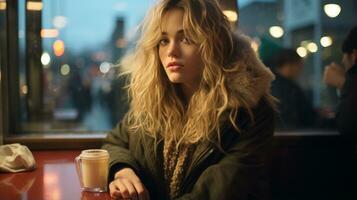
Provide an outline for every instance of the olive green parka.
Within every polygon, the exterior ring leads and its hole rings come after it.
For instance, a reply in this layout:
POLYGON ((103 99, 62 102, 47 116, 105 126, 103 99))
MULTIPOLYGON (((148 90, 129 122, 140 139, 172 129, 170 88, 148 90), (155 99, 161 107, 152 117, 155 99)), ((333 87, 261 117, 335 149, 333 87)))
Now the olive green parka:
MULTIPOLYGON (((273 78, 272 73, 261 63, 250 46, 249 40, 244 36, 235 36, 236 53, 236 64, 241 65, 242 69, 237 76, 229 79, 230 91, 235 95, 253 94, 254 98, 249 106, 253 115, 253 119, 248 113, 248 108, 240 108, 235 120, 240 129, 239 133, 228 120, 221 125, 221 146, 224 151, 215 144, 208 141, 202 141, 197 144, 190 162, 184 170, 184 176, 178 200, 237 200, 260 199, 269 199, 269 171, 271 159, 272 140, 274 129, 274 111, 269 94, 270 83, 273 78)), ((151 137, 143 133, 129 133, 126 117, 113 130, 109 132, 102 148, 108 150, 110 155, 109 172, 109 183, 113 180, 115 172, 125 167, 129 167, 134 170, 150 193, 151 200, 169 200, 168 187, 164 179, 163 154, 163 140, 157 142, 151 137)))

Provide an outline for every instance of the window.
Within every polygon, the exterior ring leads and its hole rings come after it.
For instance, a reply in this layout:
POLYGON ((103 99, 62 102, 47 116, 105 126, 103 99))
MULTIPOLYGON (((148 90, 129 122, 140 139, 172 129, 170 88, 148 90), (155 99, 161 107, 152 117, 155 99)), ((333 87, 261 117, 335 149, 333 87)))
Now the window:
POLYGON ((137 0, 111 0, 107 1, 93 0, 89 2, 84 0, 73 1, 67 0, 23 0, 7 1, 1 0, 0 10, 1 36, 1 73, 6 74, 1 80, 2 108, 4 112, 1 112, 3 124, 1 133, 5 133, 5 142, 16 142, 31 138, 39 139, 39 143, 45 139, 49 139, 55 143, 58 138, 83 139, 92 142, 104 137, 104 133, 112 128, 127 110, 126 93, 122 87, 125 81, 117 77, 118 71, 117 63, 126 50, 131 48, 135 44, 137 27, 149 7, 153 4, 154 0, 141 1, 137 0))
MULTIPOLYGON (((126 51, 134 45, 137 38, 137 27, 148 9, 156 0, 108 0, 104 1, 96 0, 87 1, 83 0, 18 0, 10 1, 0 0, 0 39, 1 43, 0 62, 1 128, 5 141, 12 142, 21 141, 10 139, 15 138, 27 139, 34 135, 46 134, 39 139, 52 138, 54 144, 58 138, 87 138, 92 142, 104 137, 104 133, 112 128, 127 110, 126 91, 122 88, 125 80, 117 77, 118 71, 117 63, 126 51), (83 132, 82 136, 76 135, 83 132)), ((356 3, 352 1, 336 1, 336 6, 325 10, 325 1, 306 0, 302 1, 276 0, 240 0, 236 1, 220 0, 221 6, 234 28, 252 37, 252 46, 268 67, 275 68, 270 62, 282 48, 291 48, 301 56, 304 64, 301 73, 296 81, 316 115, 323 114, 327 121, 320 122, 319 126, 283 125, 288 130, 295 130, 303 128, 333 128, 333 123, 329 124, 336 108, 338 94, 334 88, 327 87, 322 81, 323 67, 333 61, 339 62, 341 58, 340 46, 349 29, 356 24, 357 17, 355 13, 356 3)))
POLYGON ((282 130, 315 129, 334 129, 334 117, 338 100, 338 89, 328 86, 323 81, 323 73, 325 66, 332 62, 341 63, 342 56, 341 47, 342 41, 347 35, 350 29, 357 24, 357 17, 354 11, 357 6, 356 1, 331 1, 313 0, 294 1, 288 0, 238 0, 239 10, 239 30, 247 34, 253 38, 253 46, 265 64, 273 70, 276 75, 276 80, 273 82, 272 93, 280 100, 279 109, 281 113, 278 119, 278 127, 282 130), (303 66, 281 67, 282 59, 287 59, 289 53, 283 53, 286 48, 296 51, 301 58, 303 66), (285 69, 291 69, 289 73, 285 69), (289 83, 294 86, 288 87, 289 83))

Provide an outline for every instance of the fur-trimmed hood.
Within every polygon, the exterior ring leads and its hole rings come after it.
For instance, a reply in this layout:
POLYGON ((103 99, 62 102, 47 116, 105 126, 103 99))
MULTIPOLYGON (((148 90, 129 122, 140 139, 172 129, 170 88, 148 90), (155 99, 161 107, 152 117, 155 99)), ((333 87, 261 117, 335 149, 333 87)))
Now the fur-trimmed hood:
MULTIPOLYGON (((240 105, 244 107, 254 107, 263 96, 271 97, 270 93, 270 89, 271 83, 275 78, 273 74, 270 69, 266 67, 258 57, 256 53, 251 46, 251 39, 243 34, 234 34, 234 57, 229 65, 229 69, 234 69, 233 71, 227 73, 227 86, 231 93, 236 98, 232 98, 238 100, 240 105)), ((234 104, 237 102, 231 102, 234 104)))

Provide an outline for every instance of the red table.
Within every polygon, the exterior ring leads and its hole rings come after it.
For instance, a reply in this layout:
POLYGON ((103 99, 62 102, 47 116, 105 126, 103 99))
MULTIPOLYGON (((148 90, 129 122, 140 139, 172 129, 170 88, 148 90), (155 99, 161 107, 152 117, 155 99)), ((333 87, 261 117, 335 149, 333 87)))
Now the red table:
POLYGON ((36 161, 37 167, 34 171, 17 173, 0 173, 0 200, 39 200, 43 199, 54 200, 110 200, 110 197, 108 193, 99 193, 83 192, 81 191, 75 167, 74 160, 75 157, 80 154, 80 151, 35 151, 33 154, 36 161))

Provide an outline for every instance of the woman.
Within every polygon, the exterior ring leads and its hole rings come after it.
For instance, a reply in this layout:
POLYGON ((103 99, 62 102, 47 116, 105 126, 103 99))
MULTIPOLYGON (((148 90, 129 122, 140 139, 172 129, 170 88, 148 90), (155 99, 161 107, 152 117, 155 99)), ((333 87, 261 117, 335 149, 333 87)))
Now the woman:
POLYGON ((109 151, 110 155, 109 191, 111 196, 118 199, 151 199, 155 200, 168 199, 220 200, 247 199, 266 199, 267 172, 269 161, 269 153, 274 128, 272 103, 273 99, 269 93, 269 86, 274 75, 258 60, 247 39, 241 36, 233 36, 229 23, 215 0, 161 0, 147 15, 141 27, 142 34, 134 51, 123 60, 122 65, 131 79, 128 86, 130 97, 130 109, 126 116, 106 138, 103 148, 109 151))

